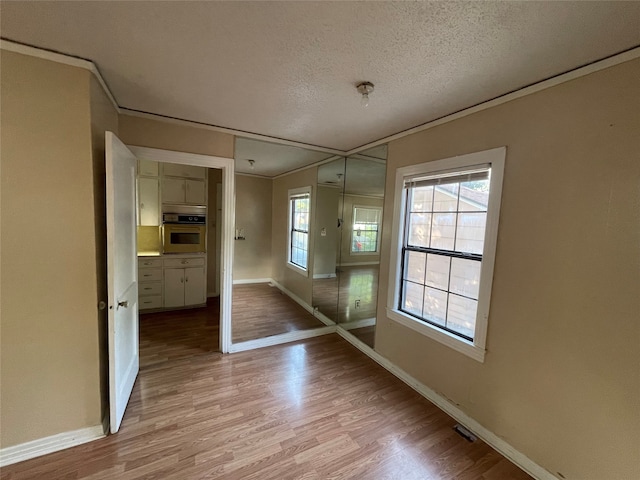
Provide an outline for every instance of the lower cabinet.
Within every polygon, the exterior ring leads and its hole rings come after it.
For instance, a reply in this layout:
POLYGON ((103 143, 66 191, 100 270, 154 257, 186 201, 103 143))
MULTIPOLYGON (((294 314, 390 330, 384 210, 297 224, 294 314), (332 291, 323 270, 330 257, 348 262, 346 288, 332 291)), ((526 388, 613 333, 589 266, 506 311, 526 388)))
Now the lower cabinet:
POLYGON ((203 266, 194 266, 196 267, 178 268, 164 268, 164 307, 169 308, 193 305, 204 304, 206 300, 205 270, 203 266))

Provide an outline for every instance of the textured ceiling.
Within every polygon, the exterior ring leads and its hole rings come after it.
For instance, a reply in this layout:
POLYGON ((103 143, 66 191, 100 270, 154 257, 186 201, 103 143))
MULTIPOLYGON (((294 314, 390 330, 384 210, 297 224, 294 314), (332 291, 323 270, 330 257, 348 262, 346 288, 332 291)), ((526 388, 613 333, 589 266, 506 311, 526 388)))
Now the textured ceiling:
POLYGON ((349 150, 619 52, 640 45, 640 2, 140 2, 0 2, 1 32, 3 38, 94 60, 121 107, 185 119, 340 150, 349 150), (376 85, 368 108, 362 107, 354 85, 367 79, 376 85))

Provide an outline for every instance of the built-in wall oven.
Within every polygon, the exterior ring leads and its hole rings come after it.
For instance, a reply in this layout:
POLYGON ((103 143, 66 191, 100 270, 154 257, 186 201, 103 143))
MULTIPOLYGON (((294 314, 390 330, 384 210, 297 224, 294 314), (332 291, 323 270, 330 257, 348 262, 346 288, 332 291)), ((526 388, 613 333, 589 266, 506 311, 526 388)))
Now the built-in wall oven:
POLYGON ((206 217, 204 213, 197 212, 195 213, 163 213, 163 253, 206 253, 206 217))

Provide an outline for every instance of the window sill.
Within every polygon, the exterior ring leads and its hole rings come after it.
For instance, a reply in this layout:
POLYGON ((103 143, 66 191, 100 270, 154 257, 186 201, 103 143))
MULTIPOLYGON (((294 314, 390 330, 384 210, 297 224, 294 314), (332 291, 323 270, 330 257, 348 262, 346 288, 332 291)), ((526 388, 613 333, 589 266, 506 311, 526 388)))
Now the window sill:
POLYGON ((287 267, 303 276, 308 277, 309 275, 308 269, 304 269, 290 262, 287 262, 287 267))
POLYGON ((387 308, 386 311, 388 318, 402 325, 468 356, 481 363, 484 363, 485 349, 473 343, 420 321, 395 309, 387 308))

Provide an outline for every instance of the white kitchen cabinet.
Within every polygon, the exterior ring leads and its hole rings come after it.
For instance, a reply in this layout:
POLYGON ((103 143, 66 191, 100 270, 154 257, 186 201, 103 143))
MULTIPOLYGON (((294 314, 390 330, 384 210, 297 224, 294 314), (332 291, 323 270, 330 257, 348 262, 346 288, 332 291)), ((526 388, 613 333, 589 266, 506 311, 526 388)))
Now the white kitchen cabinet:
POLYGON ((162 192, 162 202, 166 204, 179 204, 202 205, 206 205, 206 184, 204 180, 196 180, 168 177, 163 177, 162 192))
POLYGON ((139 304, 139 309, 141 310, 162 308, 162 270, 163 262, 162 258, 143 257, 139 257, 138 262, 138 272, 139 286, 138 290, 139 304))
POLYGON ((159 177, 159 166, 158 162, 150 160, 138 159, 138 176, 159 177))
POLYGON ((169 258, 165 259, 164 267, 164 308, 172 308, 184 306, 198 305, 206 303, 205 257, 188 257, 186 258, 169 258))
POLYGON ((163 175, 166 176, 181 177, 186 178, 205 179, 206 177, 206 168, 197 166, 187 165, 168 163, 163 163, 163 175))
POLYGON ((156 226, 160 225, 159 190, 159 185, 158 178, 148 177, 138 177, 138 226, 156 226))

